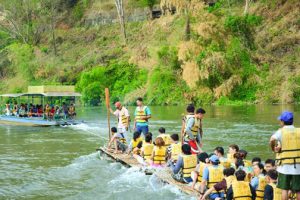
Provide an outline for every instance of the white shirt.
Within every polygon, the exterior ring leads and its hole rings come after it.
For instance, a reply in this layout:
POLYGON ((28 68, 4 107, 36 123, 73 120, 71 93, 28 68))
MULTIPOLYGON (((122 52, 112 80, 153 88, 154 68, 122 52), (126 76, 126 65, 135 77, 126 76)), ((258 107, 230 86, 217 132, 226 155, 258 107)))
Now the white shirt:
POLYGON ((118 128, 127 128, 123 125, 122 120, 122 116, 123 114, 127 117, 131 116, 129 115, 129 111, 124 107, 123 106, 121 110, 117 109, 114 113, 115 116, 118 117, 118 128))
MULTIPOLYGON (((295 164, 297 165, 291 164, 283 164, 285 165, 277 166, 277 171, 282 174, 291 175, 300 175, 300 164, 295 164), (296 165, 296 169, 295 167, 296 165)), ((275 132, 272 136, 272 138, 280 142, 281 144, 282 140, 282 132, 280 128, 279 130, 275 132)), ((292 125, 288 125, 283 127, 284 128, 290 129, 291 128, 296 128, 292 125)))

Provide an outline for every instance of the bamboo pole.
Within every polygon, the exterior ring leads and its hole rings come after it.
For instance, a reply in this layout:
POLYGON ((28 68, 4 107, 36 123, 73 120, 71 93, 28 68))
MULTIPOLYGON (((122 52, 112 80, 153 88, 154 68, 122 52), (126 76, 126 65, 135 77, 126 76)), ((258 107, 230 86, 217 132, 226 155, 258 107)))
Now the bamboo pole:
POLYGON ((109 137, 109 142, 111 138, 110 122, 110 109, 109 111, 110 105, 109 90, 108 88, 105 88, 105 96, 107 111, 108 128, 110 130, 108 131, 109 137))

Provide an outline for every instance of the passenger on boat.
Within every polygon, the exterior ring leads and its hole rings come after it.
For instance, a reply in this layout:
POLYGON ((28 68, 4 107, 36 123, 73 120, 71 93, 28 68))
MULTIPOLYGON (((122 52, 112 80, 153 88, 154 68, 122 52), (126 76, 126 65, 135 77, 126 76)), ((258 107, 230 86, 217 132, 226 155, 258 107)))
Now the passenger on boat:
POLYGON ((245 181, 250 183, 251 180, 253 176, 253 171, 251 166, 251 168, 247 167, 246 168, 243 160, 239 158, 240 159, 236 159, 234 165, 235 163, 235 169, 237 170, 241 170, 245 171, 246 174, 245 181))
POLYGON ((10 116, 11 115, 10 104, 8 101, 5 106, 5 115, 10 116))
POLYGON ((261 158, 259 157, 254 157, 251 162, 252 162, 252 166, 256 165, 257 164, 261 163, 261 158))
POLYGON ((25 109, 25 105, 23 104, 21 104, 19 111, 19 115, 17 116, 22 117, 27 117, 28 116, 25 109))
POLYGON ((29 118, 34 117, 33 108, 29 108, 28 117, 31 117, 29 118))
POLYGON ((245 167, 251 167, 252 169, 252 162, 250 160, 246 160, 248 153, 246 150, 239 150, 239 152, 238 152, 242 160, 244 161, 245 167))
POLYGON ((196 166, 197 166, 198 160, 196 155, 191 153, 191 147, 187 144, 183 144, 181 150, 182 148, 182 154, 178 156, 178 159, 175 166, 171 165, 171 169, 173 173, 172 176, 174 179, 180 182, 185 183, 190 183, 193 181, 191 177, 191 172, 195 170, 196 166))
MULTIPOLYGON (((224 177, 223 172, 224 168, 223 166, 219 164, 219 159, 216 155, 212 155, 209 159, 211 165, 206 167, 203 172, 203 176, 200 189, 200 194, 203 195, 205 191, 206 187, 208 189, 212 188, 215 184, 222 181, 224 177)), ((218 191, 220 192, 214 191, 209 195, 210 200, 211 199, 224 198, 224 191, 218 191)))
POLYGON ((266 182, 264 166, 262 163, 258 163, 253 166, 254 176, 251 181, 250 183, 252 187, 256 190, 256 199, 263 199, 265 186, 266 186, 266 182))
POLYGON ((159 133, 160 134, 156 137, 160 137, 164 140, 165 146, 167 149, 171 144, 171 139, 169 134, 166 134, 166 131, 164 127, 160 127, 158 131, 159 133))
POLYGON ((68 109, 68 115, 70 119, 74 119, 76 115, 75 105, 72 103, 71 103, 69 108, 68 109))
POLYGON ((171 140, 171 145, 169 146, 167 150, 169 162, 168 161, 169 165, 173 165, 177 162, 178 158, 178 157, 181 153, 182 152, 181 150, 181 146, 182 146, 180 142, 179 141, 179 135, 177 134, 173 134, 170 136, 171 140))
POLYGON ((277 187, 278 172, 274 169, 271 169, 267 172, 266 177, 267 185, 266 185, 264 193, 264 200, 281 200, 281 198, 282 190, 278 188, 277 187))
POLYGON ((51 108, 49 104, 46 104, 44 111, 45 113, 45 117, 44 115, 45 119, 50 119, 50 114, 51 108))
POLYGON ((264 167, 266 172, 268 172, 270 170, 276 170, 275 160, 271 159, 267 159, 265 162, 265 167, 264 167))
POLYGON ((217 147, 214 149, 214 153, 217 157, 218 156, 220 162, 224 162, 228 160, 224 157, 224 148, 222 147, 217 147))
POLYGON ((146 134, 145 139, 145 140, 142 145, 141 152, 141 157, 143 158, 142 161, 143 159, 143 164, 149 164, 150 166, 151 162, 151 158, 154 147, 154 144, 152 142, 152 133, 148 132, 148 134, 146 134))
POLYGON ((143 140, 141 136, 141 133, 137 131, 135 133, 134 131, 133 138, 130 143, 128 149, 128 153, 129 155, 132 151, 133 154, 140 154, 141 148, 140 150, 139 146, 142 146, 143 140))
POLYGON ((236 177, 234 176, 235 170, 234 168, 226 168, 228 169, 224 169, 223 172, 224 177, 222 181, 218 183, 217 183, 212 187, 205 192, 205 193, 202 197, 200 196, 199 200, 205 200, 211 193, 218 192, 223 192, 224 190, 225 197, 227 192, 227 191, 232 184, 234 180, 235 181, 236 181, 236 177))
POLYGON ((235 162, 234 161, 234 154, 239 152, 239 146, 235 144, 233 144, 229 145, 229 147, 227 157, 227 161, 231 163, 235 162))
POLYGON ((278 118, 281 128, 274 133, 270 139, 270 145, 272 149, 276 154, 277 167, 278 175, 278 185, 277 183, 278 188, 282 189, 282 200, 288 200, 288 190, 292 190, 295 193, 297 193, 297 199, 300 199, 300 144, 299 140, 300 136, 300 128, 295 128, 294 123, 294 117, 292 112, 284 111, 278 118))
POLYGON ((231 200, 235 199, 242 200, 255 200, 256 198, 256 194, 255 190, 249 183, 244 181, 246 174, 243 170, 238 170, 235 172, 235 176, 237 180, 238 181, 233 181, 227 192, 227 197, 226 195, 227 200, 231 200))
POLYGON ((158 137, 155 140, 155 145, 152 152, 151 159, 151 166, 154 167, 164 167, 166 165, 167 153, 167 148, 165 147, 165 143, 163 139, 164 138, 158 137))
POLYGON ((118 134, 117 129, 116 127, 112 127, 111 130, 113 136, 109 142, 108 145, 108 150, 112 151, 114 149, 110 149, 113 143, 115 148, 114 153, 124 153, 127 149, 127 143, 125 138, 123 134, 124 133, 119 133, 118 134))
POLYGON ((50 119, 54 119, 55 111, 55 106, 52 105, 50 111, 50 119))
POLYGON ((191 174, 192 180, 193 178, 192 188, 198 191, 200 191, 201 183, 203 179, 203 172, 206 167, 210 165, 209 161, 209 157, 207 153, 205 152, 201 152, 203 153, 198 154, 198 160, 199 162, 196 167, 195 172, 194 170, 191 174))
POLYGON ((43 108, 41 104, 40 106, 39 104, 37 113, 38 117, 42 117, 43 115, 43 108))
POLYGON ((18 102, 15 102, 13 107, 12 114, 14 116, 18 116, 19 114, 19 107, 17 103, 18 102))
POLYGON ((149 131, 148 121, 151 117, 151 112, 149 108, 149 107, 143 105, 143 99, 140 97, 138 97, 136 102, 137 106, 134 113, 135 118, 134 122, 134 126, 133 129, 142 133, 143 133, 144 137, 149 131))
POLYGON ((123 133, 126 139, 128 140, 128 136, 127 133, 129 129, 130 121, 130 116, 129 112, 120 102, 116 102, 115 104, 116 110, 114 111, 109 107, 110 112, 116 116, 118 120, 118 131, 119 133, 123 133))
POLYGON ((62 110, 64 115, 64 119, 67 119, 68 117, 68 111, 69 113, 68 108, 68 107, 66 103, 64 101, 62 104, 62 110))

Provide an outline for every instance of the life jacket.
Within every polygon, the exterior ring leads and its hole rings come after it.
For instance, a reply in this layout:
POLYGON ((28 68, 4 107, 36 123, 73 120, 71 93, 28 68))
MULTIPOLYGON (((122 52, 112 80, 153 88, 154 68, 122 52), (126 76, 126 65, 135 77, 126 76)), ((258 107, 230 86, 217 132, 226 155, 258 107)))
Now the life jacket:
POLYGON ((194 154, 199 154, 200 153, 197 145, 195 140, 190 140, 188 143, 191 148, 191 153, 194 154))
POLYGON ((197 165, 197 156, 194 154, 190 154, 192 155, 182 155, 183 161, 183 166, 182 173, 184 178, 190 178, 191 176, 191 172, 194 171, 197 165))
MULTIPOLYGON (((187 128, 187 126, 189 119, 194 118, 195 120, 195 121, 192 127, 191 126, 191 131, 194 136, 197 136, 199 128, 200 128, 200 122, 196 117, 195 119, 195 115, 189 115, 191 114, 185 116, 185 128, 187 128)), ((188 137, 188 135, 185 136, 188 137)))
POLYGON ((198 183, 202 182, 203 178, 203 172, 205 168, 205 167, 209 166, 205 163, 201 162, 199 162, 199 169, 198 173, 197 182, 200 182, 198 183))
POLYGON ((143 154, 143 158, 146 160, 150 160, 154 147, 154 144, 147 143, 143 143, 143 147, 144 151, 143 154))
POLYGON ((291 129, 284 128, 283 127, 282 132, 281 152, 278 154, 277 155, 276 160, 279 161, 279 165, 288 164, 300 164, 300 130, 299 128, 291 129))
POLYGON ((220 161, 220 164, 225 168, 230 168, 231 167, 231 163, 226 160, 227 161, 220 161))
MULTIPOLYGON (((224 170, 223 166, 219 165, 217 166, 210 166, 208 167, 209 173, 209 179, 207 183, 207 187, 210 188, 212 188, 215 184, 220 182, 222 181, 224 177, 223 172, 223 168, 224 170)), ((220 192, 222 192, 221 190, 220 192)))
POLYGON ((258 186, 256 190, 256 200, 263 200, 264 196, 264 192, 266 185, 267 185, 266 180, 264 176, 261 175, 257 178, 259 178, 259 182, 258 186))
POLYGON ((228 190, 230 186, 231 186, 234 181, 237 181, 235 176, 234 175, 230 175, 232 176, 225 177, 227 189, 228 190))
POLYGON ((247 167, 252 167, 252 162, 249 160, 243 160, 244 162, 244 166, 247 167))
POLYGON ((70 106, 69 109, 70 113, 74 113, 75 111, 75 107, 74 106, 70 106))
POLYGON ((146 117, 147 116, 146 114, 146 110, 147 106, 143 106, 142 108, 138 107, 136 108, 136 112, 135 121, 139 123, 144 123, 148 121, 144 119, 142 119, 142 117, 146 117))
POLYGON ((143 141, 144 140, 140 137, 135 140, 137 141, 134 141, 133 138, 131 143, 132 145, 132 149, 133 149, 138 146, 139 143, 143 141))
POLYGON ((160 147, 154 146, 154 150, 153 148, 154 154, 153 163, 156 164, 165 164, 166 162, 166 148, 164 146, 160 147))
POLYGON ((277 187, 275 183, 271 183, 268 185, 272 186, 273 190, 273 200, 281 200, 282 190, 278 188, 277 187))
POLYGON ((235 162, 234 161, 234 155, 229 153, 227 155, 227 161, 231 163, 235 162))
POLYGON ((182 146, 180 142, 176 143, 171 144, 171 158, 173 161, 177 161, 178 159, 178 157, 181 153, 181 146, 182 146))
MULTIPOLYGON (((125 114, 125 109, 127 108, 123 107, 122 108, 119 112, 119 114, 121 117, 122 124, 125 126, 129 125, 128 124, 127 116, 125 114)), ((120 120, 119 117, 118 120, 120 120)))
POLYGON ((163 133, 165 134, 161 134, 157 137, 160 137, 164 140, 165 144, 164 146, 167 147, 171 145, 171 139, 169 134, 167 134, 163 133))
POLYGON ((233 195, 233 199, 240 200, 252 200, 252 195, 250 186, 248 182, 242 181, 235 181, 232 183, 233 195))
POLYGON ((124 137, 123 133, 120 133, 122 137, 120 138, 119 139, 120 142, 124 144, 127 144, 126 138, 124 137))

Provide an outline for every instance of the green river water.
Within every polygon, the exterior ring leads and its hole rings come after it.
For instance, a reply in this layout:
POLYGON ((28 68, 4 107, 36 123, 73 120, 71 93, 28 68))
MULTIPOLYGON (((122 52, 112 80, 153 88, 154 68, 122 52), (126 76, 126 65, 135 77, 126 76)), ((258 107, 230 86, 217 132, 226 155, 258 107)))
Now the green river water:
MULTIPOLYGON (((106 110, 102 107, 94 108, 78 108, 78 118, 85 120, 88 123, 75 126, 65 127, 32 127, 0 126, 0 199, 118 199, 122 200, 143 199, 171 199, 191 199, 186 195, 181 193, 172 186, 160 184, 154 176, 147 176, 133 168, 129 169, 108 159, 100 159, 95 149, 106 142, 107 132, 106 110)), ((290 110, 295 112, 296 125, 299 125, 299 106, 289 105, 259 106, 205 106, 207 112, 204 122, 204 150, 211 152, 216 145, 226 147, 230 144, 235 143, 249 152, 249 159, 257 155, 265 159, 274 157, 268 146, 268 141, 271 135, 278 127, 277 116, 284 110, 290 110)), ((156 135, 159 127, 164 126, 168 133, 180 133, 181 119, 184 112, 184 107, 150 107, 153 117, 150 121, 150 131, 156 135)), ((115 124, 117 120, 113 118, 111 124, 115 124)), ((131 114, 134 108, 130 107, 131 114)))

